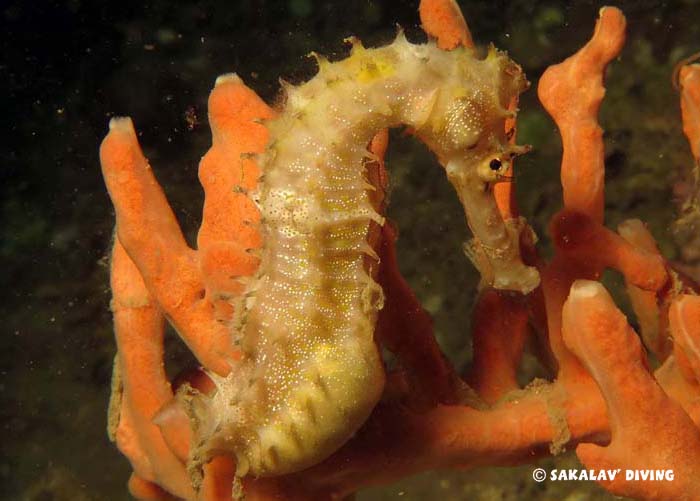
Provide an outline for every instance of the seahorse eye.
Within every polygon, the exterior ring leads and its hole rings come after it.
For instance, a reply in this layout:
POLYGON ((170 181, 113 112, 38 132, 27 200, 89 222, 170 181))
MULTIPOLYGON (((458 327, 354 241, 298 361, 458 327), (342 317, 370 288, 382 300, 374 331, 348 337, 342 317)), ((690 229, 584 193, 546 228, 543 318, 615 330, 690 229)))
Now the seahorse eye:
POLYGON ((490 169, 494 171, 498 171, 502 167, 502 163, 500 159, 496 158, 495 158, 490 161, 489 165, 490 169))

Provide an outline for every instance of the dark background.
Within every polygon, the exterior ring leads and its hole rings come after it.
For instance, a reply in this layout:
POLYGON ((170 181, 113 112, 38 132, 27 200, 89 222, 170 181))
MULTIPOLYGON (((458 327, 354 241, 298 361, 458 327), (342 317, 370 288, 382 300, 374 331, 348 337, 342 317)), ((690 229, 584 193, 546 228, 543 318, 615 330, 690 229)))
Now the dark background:
MULTIPOLYGON (((197 163, 210 144, 205 101, 217 75, 234 71, 271 103, 278 92, 277 77, 300 83, 314 74, 316 65, 304 55, 315 50, 337 60, 348 52, 341 39, 356 34, 369 46, 390 42, 399 23, 412 41, 425 40, 418 27, 417 1, 365 0, 239 0, 196 2, 144 1, 72 1, 3 2, 0 63, 2 140, 0 186, 0 498, 42 500, 125 499, 129 465, 107 439, 105 428, 111 366, 115 351, 109 311, 108 259, 114 215, 101 179, 97 153, 111 115, 131 115, 145 150, 191 242, 198 226, 203 192, 196 181, 197 163)), ((670 85, 670 73, 676 61, 700 49, 699 0, 619 2, 629 19, 629 41, 620 59, 610 70, 608 98, 601 113, 607 141, 608 222, 614 226, 628 216, 647 220, 667 256, 680 260, 685 243, 670 231, 692 162, 681 135, 677 99, 670 85)), ((436 320, 436 335, 454 363, 463 368, 469 359, 469 315, 477 278, 460 249, 468 235, 459 204, 428 152, 399 133, 393 133, 389 157, 392 187, 390 215, 400 226, 400 267, 436 320)), ((545 224, 559 206, 558 165, 561 146, 554 126, 536 102, 534 88, 543 69, 573 52, 590 36, 600 3, 519 0, 510 2, 460 2, 477 44, 493 42, 522 64, 534 86, 521 101, 520 142, 533 144, 536 150, 518 162, 518 190, 522 209, 547 246, 545 224)), ((440 489, 446 499, 563 499, 563 493, 583 488, 578 485, 543 486, 529 480, 529 467, 514 470, 490 469, 468 475, 432 476, 363 495, 368 499, 427 499, 440 489)), ((170 373, 187 362, 187 354, 172 335, 168 340, 170 373)), ((608 498, 588 485, 585 498, 608 498)), ((613 288, 619 277, 606 277, 613 288)))

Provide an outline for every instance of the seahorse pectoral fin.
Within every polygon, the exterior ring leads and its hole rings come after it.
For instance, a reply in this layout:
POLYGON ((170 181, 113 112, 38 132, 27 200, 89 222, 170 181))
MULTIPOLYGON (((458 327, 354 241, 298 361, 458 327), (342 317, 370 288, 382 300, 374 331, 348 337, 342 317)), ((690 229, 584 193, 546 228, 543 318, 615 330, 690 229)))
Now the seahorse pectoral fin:
POLYGON ((498 210, 491 185, 480 177, 475 169, 462 159, 448 161, 446 167, 447 175, 457 192, 465 211, 467 222, 474 235, 474 242, 468 246, 467 253, 481 273, 483 280, 496 289, 518 291, 525 294, 529 293, 539 285, 540 278, 536 269, 525 265, 521 259, 519 242, 520 232, 523 226, 517 220, 508 222, 502 219, 498 210))

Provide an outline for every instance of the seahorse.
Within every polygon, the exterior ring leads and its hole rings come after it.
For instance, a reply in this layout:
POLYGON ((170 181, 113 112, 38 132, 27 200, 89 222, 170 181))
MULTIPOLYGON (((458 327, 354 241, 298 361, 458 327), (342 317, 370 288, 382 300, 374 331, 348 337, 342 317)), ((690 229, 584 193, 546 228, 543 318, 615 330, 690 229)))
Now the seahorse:
POLYGON ((277 117, 266 123, 271 141, 259 161, 263 173, 253 198, 260 208, 263 245, 258 273, 245 284, 245 291, 237 301, 233 334, 244 355, 226 378, 212 375, 216 388, 212 396, 197 395, 187 401, 194 428, 193 463, 200 464, 215 454, 231 454, 237 461, 237 475, 267 476, 294 472, 320 462, 347 441, 365 421, 383 392, 384 366, 373 337, 377 312, 382 308, 383 291, 373 278, 379 261, 368 239, 372 226, 386 223, 371 197, 374 187, 366 177, 367 145, 380 129, 405 125, 436 154, 463 205, 478 248, 492 268, 493 287, 530 292, 539 282, 537 271, 524 265, 519 257, 518 236, 499 216, 492 191, 493 184, 502 179, 512 157, 525 150, 509 143, 504 125, 510 101, 526 88, 527 82, 519 66, 492 47, 482 59, 470 47, 443 52, 434 43, 412 44, 401 33, 392 44, 370 50, 354 39, 350 57, 333 63, 318 56, 319 72, 300 87, 287 85, 285 102, 277 117))

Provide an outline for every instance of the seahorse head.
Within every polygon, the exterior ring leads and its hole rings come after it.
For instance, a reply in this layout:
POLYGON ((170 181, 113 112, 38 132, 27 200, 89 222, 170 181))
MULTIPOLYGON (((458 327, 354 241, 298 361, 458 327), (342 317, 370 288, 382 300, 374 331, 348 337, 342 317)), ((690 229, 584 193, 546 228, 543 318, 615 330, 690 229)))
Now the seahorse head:
POLYGON ((475 168, 479 178, 486 182, 499 181, 508 170, 512 158, 527 151, 527 147, 512 145, 510 140, 514 131, 506 129, 506 120, 515 116, 518 95, 526 89, 529 85, 520 67, 504 53, 490 46, 486 57, 482 59, 476 58, 474 49, 466 48, 455 49, 463 53, 454 68, 453 78, 446 79, 434 101, 431 114, 418 131, 418 135, 440 158, 442 165, 449 163, 447 159, 458 156, 475 168))

